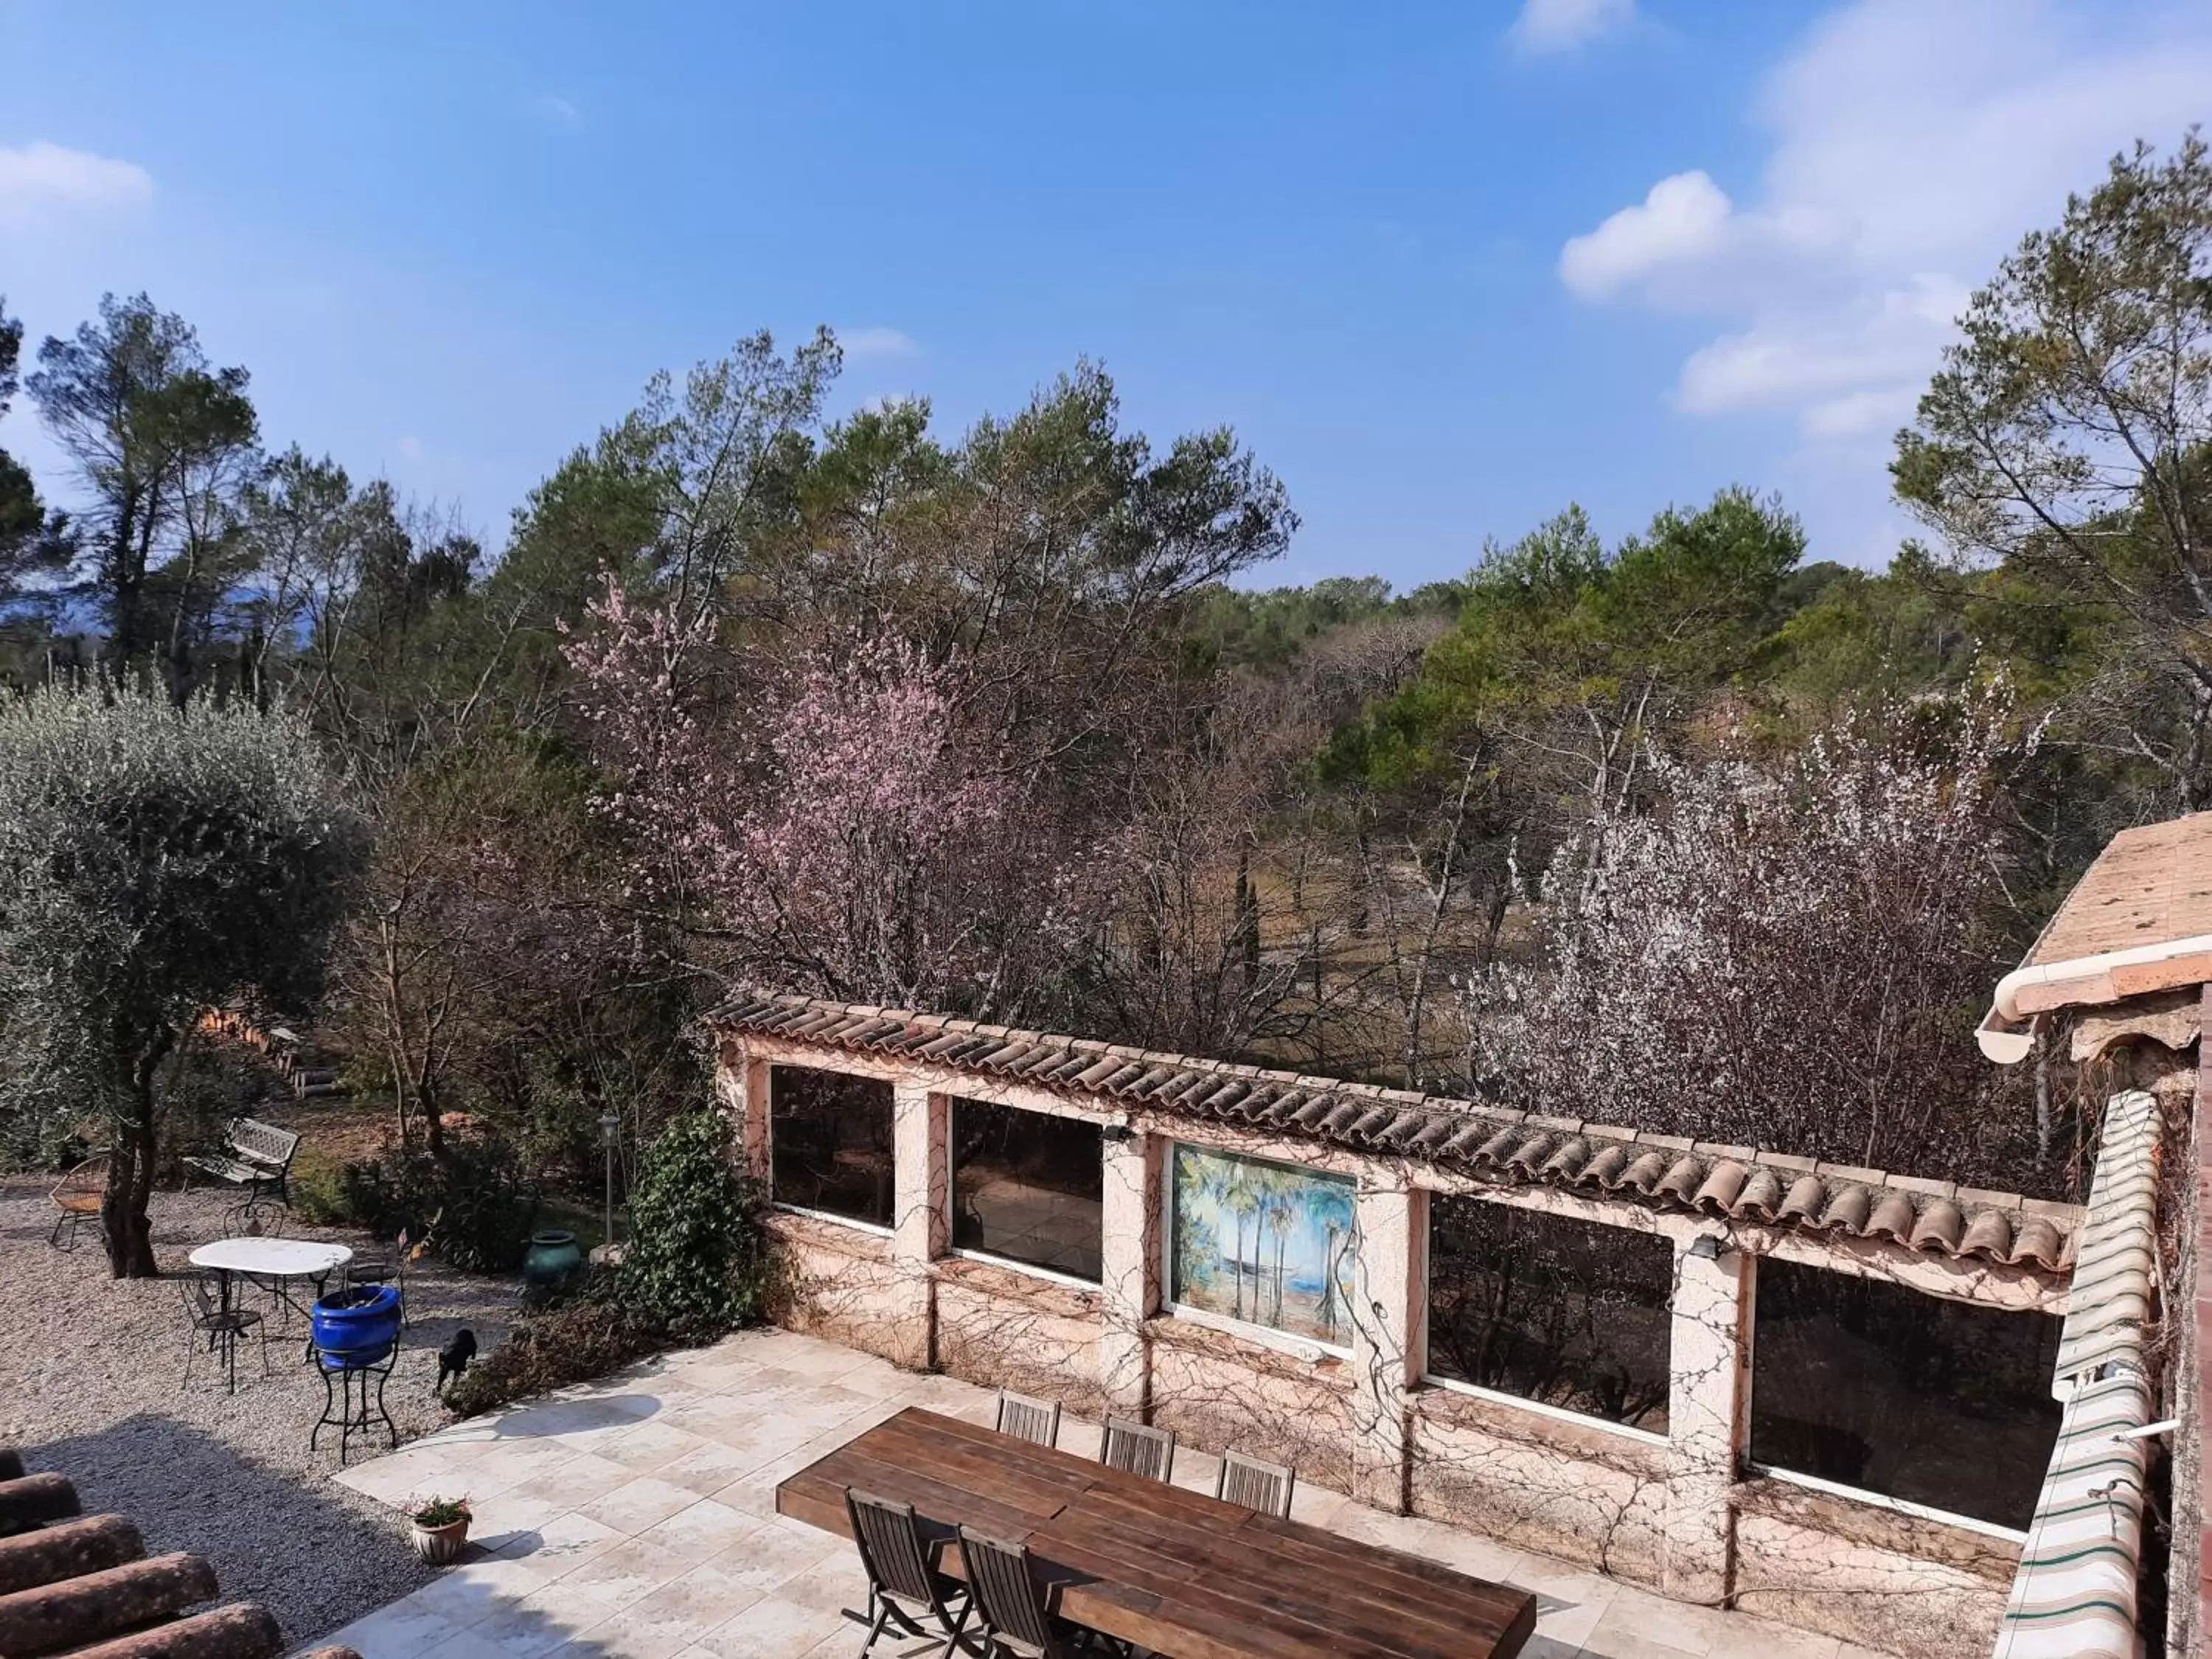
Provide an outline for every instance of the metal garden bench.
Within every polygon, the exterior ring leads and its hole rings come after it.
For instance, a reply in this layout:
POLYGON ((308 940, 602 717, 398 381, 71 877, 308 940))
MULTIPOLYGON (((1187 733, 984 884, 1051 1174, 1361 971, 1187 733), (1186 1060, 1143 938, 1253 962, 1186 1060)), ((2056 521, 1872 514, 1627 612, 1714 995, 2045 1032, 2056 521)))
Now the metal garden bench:
POLYGON ((185 1157, 185 1165, 246 1190, 246 1197, 238 1209, 251 1218, 263 1203, 274 1202, 289 1209, 288 1173, 301 1138, 297 1133, 243 1116, 230 1120, 219 1151, 185 1157))

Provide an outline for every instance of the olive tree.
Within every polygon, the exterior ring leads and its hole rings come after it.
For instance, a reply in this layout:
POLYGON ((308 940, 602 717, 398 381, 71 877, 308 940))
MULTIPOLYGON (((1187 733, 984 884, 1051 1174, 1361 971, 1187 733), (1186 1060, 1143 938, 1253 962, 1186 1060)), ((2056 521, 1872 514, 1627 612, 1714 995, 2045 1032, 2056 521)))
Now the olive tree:
POLYGON ((108 1121, 112 1155, 101 1211, 111 1267, 116 1277, 155 1276, 147 1205, 155 1172, 163 1064, 210 1008, 235 1002, 271 1018, 304 1014, 319 994, 326 942, 363 849, 361 829, 324 769, 306 730, 289 717, 199 700, 180 709, 143 692, 47 690, 0 708, 0 1109, 11 1116, 102 1114, 108 1121))

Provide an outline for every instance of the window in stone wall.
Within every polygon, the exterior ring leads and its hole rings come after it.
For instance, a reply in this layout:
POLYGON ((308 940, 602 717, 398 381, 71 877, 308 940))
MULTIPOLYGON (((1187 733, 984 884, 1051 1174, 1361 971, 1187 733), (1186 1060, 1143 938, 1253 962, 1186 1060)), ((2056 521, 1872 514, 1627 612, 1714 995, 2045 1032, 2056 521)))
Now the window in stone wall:
POLYGON ((1170 1184, 1169 1274, 1170 1300, 1179 1306, 1272 1328, 1321 1343, 1349 1347, 1356 1243, 1355 1183, 1346 1178, 1179 1143, 1173 1147, 1170 1184))
POLYGON ((1806 1474, 2019 1530, 2027 1528, 2055 1443, 2061 1410, 2051 1394, 2062 1322, 2053 1316, 1980 1306, 1923 1294, 1886 1279, 1846 1274, 1768 1258, 1759 1261, 1756 1298, 1750 1456, 1763 1467, 1806 1474))
POLYGON ((1477 1386, 1656 1432, 1666 1432, 1669 1391, 1673 1249, 1664 1237, 1467 1197, 1437 1194, 1431 1198, 1427 1370, 1431 1377, 1477 1386))
POLYGON ((954 1245, 1097 1283, 1102 1272, 1103 1146, 1100 1126, 1085 1121, 956 1097, 951 1106, 953 1239, 954 1245))
POLYGON ((802 1066, 779 1065, 771 1067, 772 1196, 778 1203, 887 1227, 893 1224, 895 1183, 892 1085, 888 1082, 802 1066))

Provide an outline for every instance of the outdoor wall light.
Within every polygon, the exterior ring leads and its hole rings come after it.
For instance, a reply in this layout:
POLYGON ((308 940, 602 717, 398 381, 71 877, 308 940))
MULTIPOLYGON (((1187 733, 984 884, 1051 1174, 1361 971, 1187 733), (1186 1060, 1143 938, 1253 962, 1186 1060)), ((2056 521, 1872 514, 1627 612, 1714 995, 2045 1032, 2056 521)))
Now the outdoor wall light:
POLYGON ((1101 1139, 1109 1143, 1119 1144, 1126 1142, 1132 1139, 1134 1133, 1127 1124, 1115 1123, 1101 1126, 1101 1139))
POLYGON ((1717 1261, 1722 1253, 1721 1241, 1716 1235, 1702 1234, 1692 1240, 1686 1253, 1691 1257, 1703 1261, 1717 1261))

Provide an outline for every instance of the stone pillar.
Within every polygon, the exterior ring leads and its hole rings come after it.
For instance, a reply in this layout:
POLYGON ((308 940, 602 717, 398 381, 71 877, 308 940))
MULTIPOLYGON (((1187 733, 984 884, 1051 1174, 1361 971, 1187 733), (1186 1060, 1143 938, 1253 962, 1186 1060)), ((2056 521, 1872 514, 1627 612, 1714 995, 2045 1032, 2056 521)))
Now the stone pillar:
POLYGON ((894 1085, 895 1188, 892 1253, 909 1309, 895 1335, 888 1358, 912 1370, 930 1370, 936 1364, 936 1302, 933 1263, 950 1248, 950 1096, 904 1080, 894 1085))
POLYGON ((1109 1408, 1116 1413, 1149 1421, 1151 1366, 1145 1323, 1158 1311, 1162 1302, 1163 1245, 1162 1176, 1167 1141, 1164 1138, 1135 1133, 1121 1139, 1107 1139, 1103 1147, 1102 1233, 1102 1320, 1098 1346, 1101 1390, 1109 1408))
POLYGON ((1409 1393, 1424 1370, 1427 1194, 1410 1189, 1363 1189, 1358 1194, 1352 1362, 1354 1370, 1352 1495, 1364 1504, 1401 1514, 1409 1508, 1412 1445, 1409 1393))
POLYGON ((1717 1606, 1732 1592, 1734 1529, 1729 1495, 1736 1479, 1747 1424, 1755 1257, 1724 1248, 1717 1258, 1693 1254, 1698 1238, 1678 1239, 1671 1333, 1670 1461, 1662 1588, 1676 1599, 1717 1606))
POLYGON ((769 1066, 767 1061, 751 1057, 741 1042, 725 1042, 718 1056, 714 1089, 719 1104, 731 1121, 738 1165, 746 1173, 764 1181, 770 1176, 769 1121, 769 1066))

